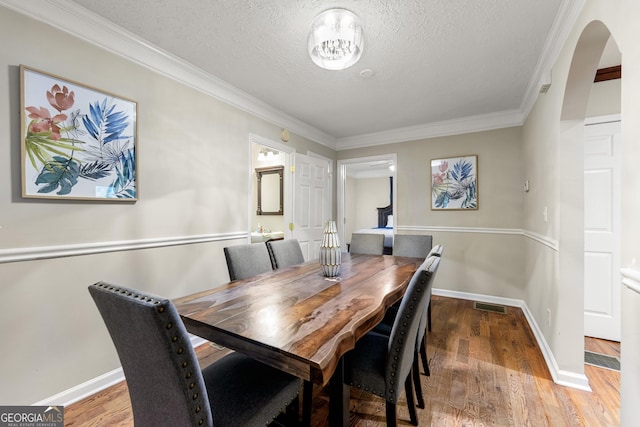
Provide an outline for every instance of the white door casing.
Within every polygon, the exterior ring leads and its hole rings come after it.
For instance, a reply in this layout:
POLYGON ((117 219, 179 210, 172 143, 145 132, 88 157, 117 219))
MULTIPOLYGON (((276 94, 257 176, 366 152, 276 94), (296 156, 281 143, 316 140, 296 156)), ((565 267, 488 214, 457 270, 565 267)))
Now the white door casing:
POLYGON ((584 241, 585 246, 584 257, 584 313, 585 335, 619 342, 621 331, 620 271, 621 197, 620 164, 620 121, 587 125, 585 129, 584 156, 584 241))
POLYGON ((331 201, 330 197, 331 179, 329 162, 325 159, 295 153, 293 172, 294 179, 293 212, 293 238, 298 239, 306 261, 318 257, 325 222, 331 218, 331 201))
MULTIPOLYGON (((346 228, 347 216, 354 214, 347 212, 346 190, 347 174, 347 168, 360 165, 373 163, 386 162, 391 165, 397 166, 397 153, 387 153, 389 154, 348 159, 338 160, 337 165, 337 223, 338 233, 341 243, 346 242, 348 237, 346 234, 346 228)), ((394 234, 398 218, 397 211, 397 188, 396 171, 395 169, 386 175, 393 177, 392 200, 392 204, 394 207, 394 234)), ((342 249, 345 253, 347 249, 346 245, 342 249)))
MULTIPOLYGON (((254 195, 255 191, 251 189, 254 184, 254 178, 253 176, 255 167, 251 158, 253 145, 268 147, 279 151, 285 153, 284 170, 285 170, 283 186, 284 200, 283 224, 288 224, 292 219, 293 204, 291 196, 293 192, 292 181, 286 172, 290 168, 295 150, 291 147, 278 142, 272 141, 259 135, 250 133, 249 136, 249 145, 248 154, 250 159, 249 164, 248 199, 248 224, 249 232, 247 236, 247 243, 251 243, 251 232, 254 231, 252 224, 252 219, 255 214, 254 203, 254 195)), ((291 233, 287 227, 282 230, 285 238, 291 238, 291 233)))

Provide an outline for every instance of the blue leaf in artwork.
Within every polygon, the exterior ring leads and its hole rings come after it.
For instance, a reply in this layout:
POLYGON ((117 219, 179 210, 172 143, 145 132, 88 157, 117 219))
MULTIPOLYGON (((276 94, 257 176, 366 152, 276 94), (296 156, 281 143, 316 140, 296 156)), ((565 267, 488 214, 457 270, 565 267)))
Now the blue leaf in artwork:
POLYGON ((458 182, 462 182, 470 176, 473 170, 473 167, 471 163, 462 159, 455 163, 453 168, 452 175, 453 179, 458 182))
POLYGON ((47 162, 36 179, 35 184, 47 184, 37 190, 40 193, 49 193, 59 188, 58 195, 66 195, 70 193, 73 187, 77 182, 80 170, 79 164, 75 159, 71 159, 60 156, 54 156, 52 160, 47 162))
POLYGON ((88 132, 91 136, 102 144, 105 144, 119 139, 130 138, 122 134, 129 125, 129 116, 123 111, 114 111, 116 105, 107 105, 108 98, 105 98, 101 103, 98 101, 89 105, 90 114, 83 116, 83 123, 88 132))
POLYGON ((111 167, 110 165, 102 162, 94 161, 95 162, 87 163, 83 164, 80 170, 80 177, 94 181, 98 179, 103 178, 109 175, 111 167))
POLYGON ((116 198, 136 198, 136 185, 135 162, 135 150, 133 149, 121 154, 120 164, 115 166, 116 178, 112 183, 110 187, 114 188, 116 198))
POLYGON ((435 203, 437 208, 446 208, 449 202, 450 198, 449 192, 443 191, 437 196, 436 201, 435 203))
POLYGON ((463 208, 475 209, 477 206, 477 204, 476 182, 472 181, 466 188, 466 196, 461 206, 463 208))

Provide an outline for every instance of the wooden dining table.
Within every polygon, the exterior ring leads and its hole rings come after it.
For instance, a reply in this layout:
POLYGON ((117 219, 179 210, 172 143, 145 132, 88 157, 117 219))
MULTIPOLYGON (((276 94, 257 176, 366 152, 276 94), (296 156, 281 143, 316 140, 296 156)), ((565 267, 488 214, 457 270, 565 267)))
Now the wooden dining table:
POLYGON ((188 331, 195 335, 242 353, 303 379, 322 386, 329 385, 330 425, 349 425, 349 387, 344 385, 342 356, 355 346, 355 342, 381 321, 387 308, 402 297, 414 272, 424 260, 417 258, 343 253, 339 276, 330 278, 322 275, 318 259, 286 268, 275 270, 176 299, 174 303, 188 331))

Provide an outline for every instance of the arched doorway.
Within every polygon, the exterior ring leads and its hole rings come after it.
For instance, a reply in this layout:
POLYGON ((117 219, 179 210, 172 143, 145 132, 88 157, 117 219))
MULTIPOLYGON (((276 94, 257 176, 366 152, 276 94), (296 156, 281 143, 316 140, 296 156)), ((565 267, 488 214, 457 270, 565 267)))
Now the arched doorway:
MULTIPOLYGON (((574 322, 576 335, 569 338, 565 350, 577 364, 581 364, 583 359, 584 345, 580 331, 584 331, 585 287, 585 211, 588 207, 585 203, 585 120, 596 73, 606 46, 612 35, 609 30, 601 21, 593 21, 584 28, 573 54, 563 98, 559 128, 560 134, 558 152, 558 162, 563 166, 558 168, 558 180, 561 184, 558 190, 558 202, 560 207, 559 222, 559 239, 562 244, 558 259, 558 279, 562 286, 562 306, 565 311, 565 322, 574 322), (583 301, 577 305, 575 301, 583 301)), ((619 240, 615 249, 619 255, 621 250, 619 240)), ((619 282, 612 285, 619 288, 619 282)))

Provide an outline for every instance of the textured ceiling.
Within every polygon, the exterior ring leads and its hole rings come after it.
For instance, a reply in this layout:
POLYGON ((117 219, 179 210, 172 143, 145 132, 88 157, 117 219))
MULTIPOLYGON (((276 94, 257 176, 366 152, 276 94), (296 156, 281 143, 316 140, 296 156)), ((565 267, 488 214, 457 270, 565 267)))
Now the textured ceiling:
POLYGON ((72 0, 75 4, 83 7, 160 49, 176 56, 275 108, 315 128, 338 141, 359 136, 482 116, 522 111, 527 92, 538 77, 535 73, 563 0, 373 0, 331 1, 309 0, 191 0, 187 1, 155 0, 72 0), (317 14, 331 7, 345 7, 356 13, 362 21, 365 37, 364 54, 356 65, 344 71, 326 71, 315 66, 307 55, 306 40, 310 23, 317 14), (376 74, 366 80, 359 75, 363 69, 371 69, 376 74))

